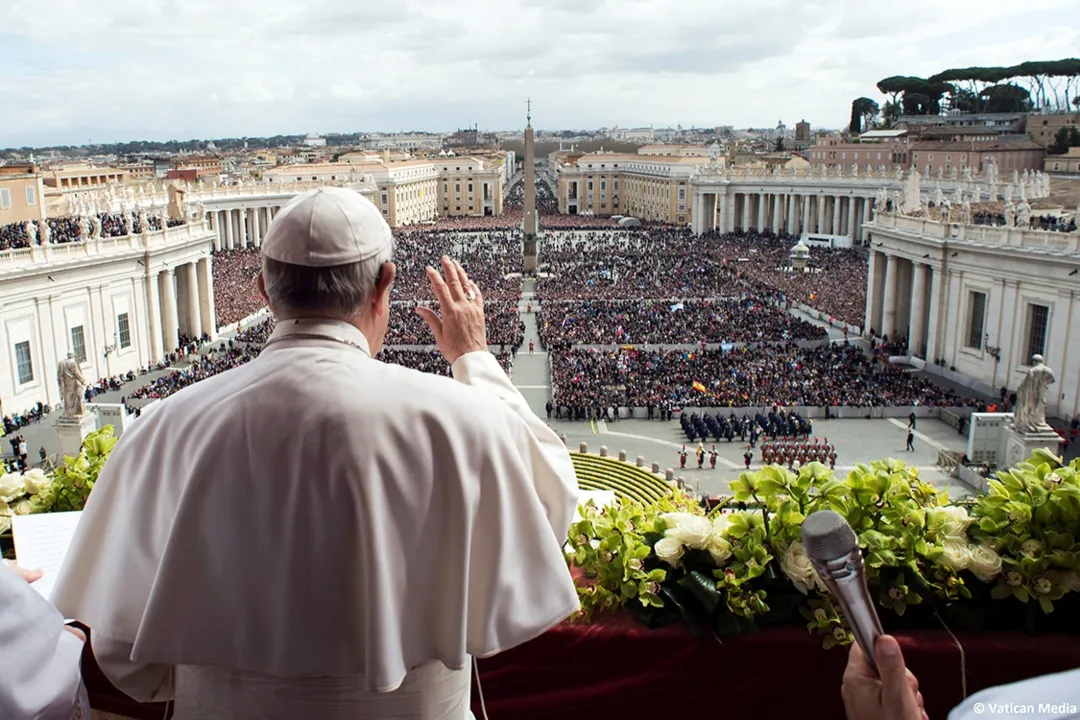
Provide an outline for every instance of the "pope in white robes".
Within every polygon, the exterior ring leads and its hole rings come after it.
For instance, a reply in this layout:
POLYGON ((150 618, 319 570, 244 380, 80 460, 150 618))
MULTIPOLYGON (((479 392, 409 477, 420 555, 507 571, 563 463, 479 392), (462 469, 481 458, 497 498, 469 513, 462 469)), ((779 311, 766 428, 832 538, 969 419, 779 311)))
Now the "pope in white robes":
POLYGON ((0 562, 0 719, 9 720, 89 720, 90 715, 85 688, 82 683, 80 669, 83 641, 76 634, 65 631, 63 616, 28 583, 35 575, 0 562))
POLYGON ((412 718, 427 720, 468 718, 471 656, 490 656, 537 636, 575 611, 579 601, 561 549, 576 507, 577 485, 569 455, 556 434, 534 415, 486 347, 481 293, 459 264, 444 258, 443 272, 428 270, 442 317, 423 309, 455 379, 429 375, 374 360, 386 332, 394 270, 390 230, 373 204, 350 190, 323 188, 297 197, 278 214, 264 241, 260 286, 280 322, 257 360, 177 392, 122 436, 91 494, 52 599, 60 611, 90 626, 92 647, 104 673, 123 691, 141 701, 175 699, 176 720, 195 718, 412 718))

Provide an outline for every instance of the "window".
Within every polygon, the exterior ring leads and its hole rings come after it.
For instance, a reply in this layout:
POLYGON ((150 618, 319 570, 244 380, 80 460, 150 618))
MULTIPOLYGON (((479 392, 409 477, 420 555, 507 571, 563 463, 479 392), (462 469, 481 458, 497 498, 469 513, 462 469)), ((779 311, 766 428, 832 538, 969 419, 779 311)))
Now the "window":
POLYGON ((1028 352, 1026 357, 1022 359, 1022 364, 1030 364, 1032 355, 1045 355, 1045 346, 1049 312, 1049 307, 1030 303, 1029 308, 1028 335, 1028 352))
POLYGON ((32 206, 36 205, 36 188, 32 186, 25 187, 26 203, 28 206, 32 206))
POLYGON ((460 183, 455 183, 455 192, 460 193, 461 188, 460 183))
POLYGON ((682 187, 679 188, 678 199, 681 200, 685 200, 686 196, 686 189, 682 187))
POLYGON ((80 363, 85 363, 87 358, 86 353, 84 333, 84 326, 71 327, 71 350, 76 360, 80 363))
POLYGON ((22 385, 32 382, 34 378, 29 341, 16 343, 14 347, 15 351, 18 383, 22 385))
POLYGON ((930 162, 934 161, 933 160, 933 154, 931 153, 929 153, 927 159, 930 162))
POLYGON ((117 318, 119 335, 119 348, 127 348, 131 346, 131 339, 130 332, 129 317, 127 313, 120 313, 117 318))
POLYGON ((618 193, 619 187, 619 181, 614 179, 613 184, 613 190, 618 193))
POLYGON ((588 181, 587 188, 590 191, 594 190, 593 189, 593 181, 589 180, 591 181, 588 181))
POLYGON ((4 188, 0 188, 0 209, 9 209, 11 206, 11 200, 10 189, 4 188))
POLYGON ((1053 165, 1053 169, 1054 171, 1058 171, 1059 169, 1059 162, 1055 161, 1053 165))
POLYGON ((946 156, 946 163, 950 163, 952 162, 952 158, 951 154, 950 154, 946 156))
POLYGON ((468 183, 468 192, 473 192, 473 185, 472 183, 468 183))
POLYGON ((382 193, 381 196, 381 201, 383 205, 386 205, 388 201, 388 196, 386 193, 382 193))
POLYGON ((983 348, 983 332, 985 316, 986 293, 973 291, 969 293, 969 327, 967 347, 979 350, 983 348))
POLYGON ((607 186, 607 184, 606 180, 601 180, 601 185, 600 189, 602 190, 606 190, 607 186))
MULTIPOLYGON (((856 151, 853 155, 853 159, 856 160, 860 159, 859 158, 859 153, 857 152, 856 151)), ((869 159, 869 156, 868 157, 869 159)))

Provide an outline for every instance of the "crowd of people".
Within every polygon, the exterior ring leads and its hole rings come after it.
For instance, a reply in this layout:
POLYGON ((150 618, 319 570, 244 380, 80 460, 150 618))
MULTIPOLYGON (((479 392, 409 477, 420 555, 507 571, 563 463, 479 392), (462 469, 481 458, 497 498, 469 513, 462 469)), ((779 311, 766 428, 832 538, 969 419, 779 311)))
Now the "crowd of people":
POLYGON ((795 239, 757 232, 694 235, 689 229, 666 226, 645 226, 641 228, 565 233, 558 237, 545 238, 541 260, 541 277, 537 293, 544 300, 684 299, 725 297, 748 287, 766 299, 781 303, 802 302, 851 325, 861 325, 865 308, 867 266, 865 258, 856 251, 812 248, 809 271, 793 271, 788 255, 795 239))
POLYGON ((585 417, 588 408, 612 406, 684 408, 691 407, 853 406, 858 407, 922 405, 935 406, 970 405, 970 401, 892 365, 882 363, 848 343, 806 349, 791 343, 766 347, 738 347, 729 351, 629 350, 605 351, 594 348, 558 351, 552 354, 553 391, 556 405, 569 410, 571 417, 585 417))
MULTIPOLYGON (((437 308, 434 303, 419 303, 402 301, 393 303, 390 318, 390 323, 385 341, 386 345, 435 345, 435 340, 427 324, 415 311, 417 304, 437 308)), ((516 301, 485 301, 485 315, 488 341, 490 345, 505 345, 520 346, 524 335, 524 325, 519 315, 516 301)))
MULTIPOLYGON (((1028 222, 1028 229, 1064 232, 1077 232, 1077 219, 1075 215, 1069 219, 1055 215, 1033 215, 1028 222)), ((1006 225, 1006 215, 1002 212, 978 211, 973 214, 973 222, 977 225, 985 225, 998 227, 1006 225)))
MULTIPOLYGON (((451 368, 439 350, 419 350, 383 347, 376 358, 383 362, 395 364, 427 373, 451 377, 451 368)), ((513 366, 513 352, 509 348, 494 352, 497 361, 508 374, 513 366)))
POLYGON ((238 249, 218 251, 213 254, 213 276, 215 309, 218 326, 231 325, 257 312, 265 307, 265 301, 257 291, 255 279, 261 269, 261 252, 255 248, 242 248, 238 249))
MULTIPOLYGON (((12 223, 0 226, 0 250, 17 249, 43 245, 46 240, 50 244, 61 244, 79 242, 83 240, 82 218, 73 216, 60 216, 41 221, 28 221, 12 223)), ((143 232, 141 216, 136 213, 97 213, 96 217, 100 224, 100 236, 105 238, 143 232)), ((146 221, 150 231, 160 230, 162 226, 162 219, 156 216, 146 216, 146 221)), ((183 219, 166 219, 165 224, 170 228, 184 223, 183 219)))
POLYGON ((665 300, 612 300, 552 301, 545 303, 537 316, 540 336, 545 347, 554 349, 583 344, 648 344, 753 343, 770 341, 823 339, 827 337, 825 330, 784 311, 764 297, 744 291, 737 297, 709 300, 672 302, 665 300))
POLYGON ((434 297, 426 273, 426 267, 438 268, 442 255, 454 257, 478 285, 486 301, 517 301, 521 295, 521 275, 522 271, 521 234, 518 229, 483 232, 427 231, 401 231, 395 234, 394 260, 397 270, 392 298, 403 301, 433 301, 434 297))

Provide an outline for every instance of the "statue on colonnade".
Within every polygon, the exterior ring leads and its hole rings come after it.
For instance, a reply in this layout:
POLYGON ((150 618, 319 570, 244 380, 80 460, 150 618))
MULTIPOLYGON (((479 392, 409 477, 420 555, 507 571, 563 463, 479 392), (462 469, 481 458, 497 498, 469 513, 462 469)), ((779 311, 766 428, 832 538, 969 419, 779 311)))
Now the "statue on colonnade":
POLYGON ((970 202, 966 199, 962 201, 961 208, 960 222, 963 224, 968 225, 972 224, 972 212, 970 202))
POLYGON ((1046 419, 1046 404, 1045 397, 1048 387, 1056 382, 1056 377, 1053 371, 1045 365, 1043 356, 1037 354, 1032 357, 1031 366, 1025 373, 1025 377, 1017 389, 1017 400, 1014 415, 1014 423, 1017 429, 1035 431, 1049 429, 1046 419))
POLYGON ((990 157, 985 168, 985 172, 987 181, 993 187, 998 181, 999 172, 997 163, 995 158, 990 157))
POLYGON ((38 244, 38 235, 36 226, 32 220, 27 220, 24 225, 24 230, 27 236, 29 244, 32 245, 38 244))
POLYGON ((101 220, 96 214, 90 217, 91 231, 91 239, 96 240, 101 239, 102 225, 101 220))
POLYGON ((43 246, 48 245, 51 240, 51 229, 48 224, 47 220, 39 221, 39 244, 43 246))
POLYGON ((86 242, 91 238, 91 228, 89 219, 84 215, 79 217, 78 224, 81 241, 86 242))
POLYGON ((1016 208, 1010 198, 1006 200, 1003 212, 1005 219, 1005 227, 1014 227, 1016 223, 1016 208))
POLYGON ((1030 223, 1032 215, 1032 210, 1030 204, 1023 197, 1017 207, 1016 226, 1022 229, 1026 229, 1030 228, 1030 223))
POLYGON ((87 384, 78 363, 74 358, 74 353, 68 352, 66 358, 59 361, 57 371, 57 379, 64 406, 64 410, 61 421, 81 418, 84 413, 83 401, 85 388, 87 384))
POLYGON ((943 189, 939 186, 935 189, 934 196, 934 203, 935 207, 939 207, 943 205, 944 199, 943 189))
POLYGON ((857 163, 853 163, 851 167, 850 174, 851 177, 859 177, 859 169, 857 163))

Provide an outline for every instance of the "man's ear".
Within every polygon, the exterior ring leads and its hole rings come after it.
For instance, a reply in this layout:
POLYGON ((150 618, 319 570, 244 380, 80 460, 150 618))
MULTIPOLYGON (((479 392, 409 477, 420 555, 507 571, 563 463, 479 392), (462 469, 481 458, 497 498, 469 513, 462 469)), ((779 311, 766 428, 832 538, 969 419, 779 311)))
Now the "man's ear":
POLYGON ((384 312, 388 309, 390 301, 390 293, 396 274, 396 265, 392 262, 386 262, 381 267, 377 277, 376 286, 374 296, 374 302, 378 305, 377 309, 384 312))
POLYGON ((263 298, 267 305, 269 305, 270 301, 266 290, 264 277, 262 272, 260 271, 256 277, 256 284, 259 295, 263 298))

